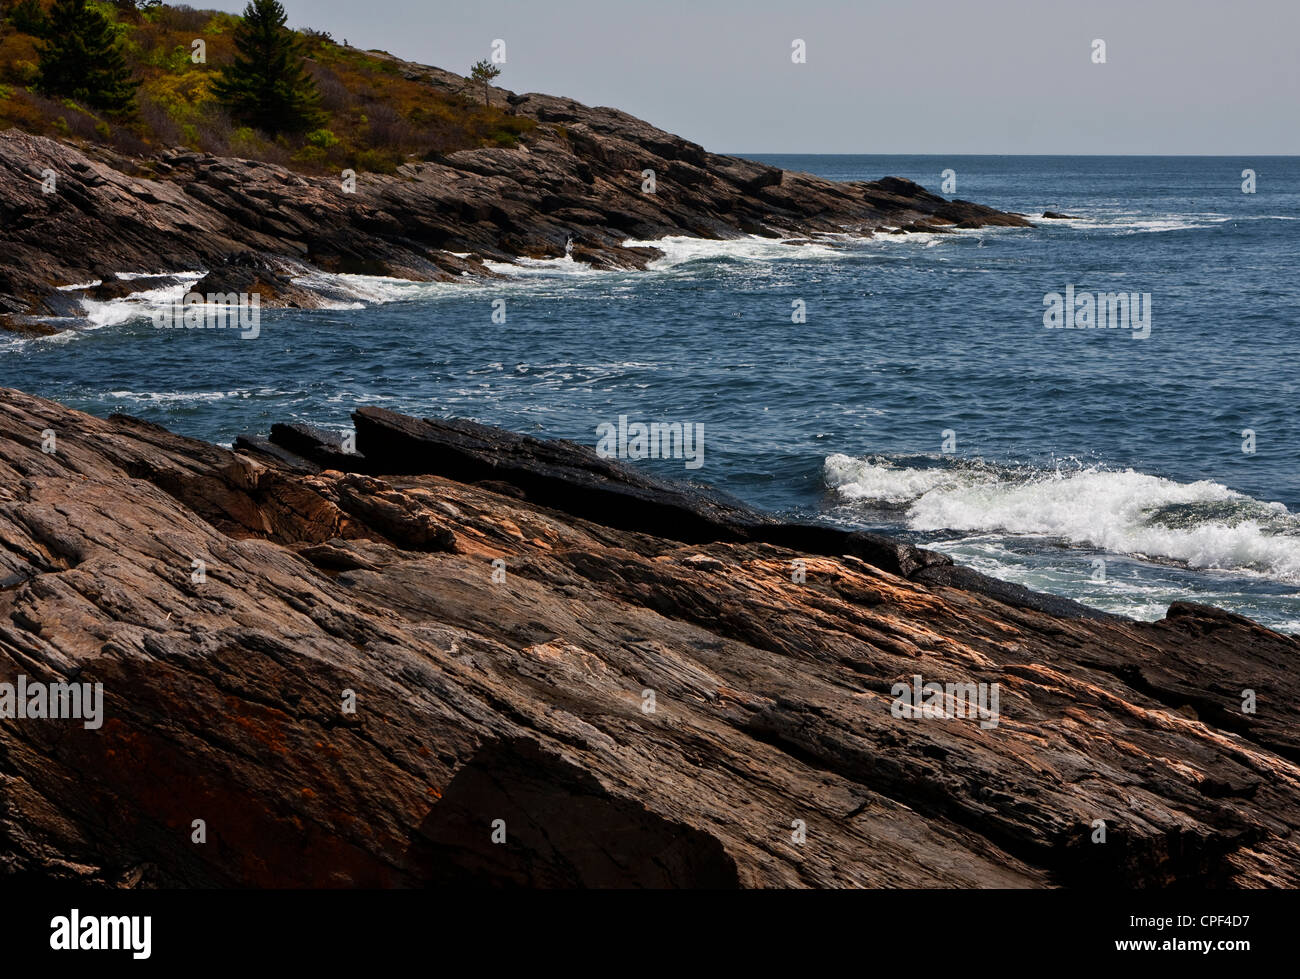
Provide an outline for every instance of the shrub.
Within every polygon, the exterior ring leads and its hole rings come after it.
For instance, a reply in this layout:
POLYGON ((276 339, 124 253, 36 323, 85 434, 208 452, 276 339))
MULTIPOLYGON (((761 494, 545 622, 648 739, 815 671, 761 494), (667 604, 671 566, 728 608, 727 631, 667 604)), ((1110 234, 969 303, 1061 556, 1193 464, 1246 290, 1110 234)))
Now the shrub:
MULTIPOLYGON (((173 125, 167 127, 166 141, 171 145, 183 140, 181 126, 200 124, 206 129, 213 114, 218 108, 213 102, 211 95, 212 75, 202 72, 187 72, 182 74, 163 74, 145 84, 142 89, 143 96, 157 109, 166 114, 173 125)), ((151 109, 150 119, 158 118, 151 109)))
POLYGON ((174 6, 159 6, 151 12, 146 12, 146 18, 151 22, 169 31, 185 32, 197 34, 202 33, 213 19, 213 11, 196 10, 190 5, 181 4, 174 6))
POLYGON ((181 73, 186 71, 191 63, 190 59, 191 49, 183 45, 176 45, 169 49, 160 47, 146 58, 149 65, 171 73, 181 73))
POLYGON ((180 144, 182 138, 180 127, 166 107, 150 96, 143 96, 140 101, 138 115, 143 126, 161 146, 171 147, 180 144))
POLYGON ((321 107, 328 112, 335 113, 350 110, 356 103, 356 98, 336 72, 327 66, 316 64, 312 64, 309 69, 321 97, 321 107))
POLYGON ((113 132, 111 142, 116 149, 125 154, 133 156, 143 156, 149 153, 150 149, 149 144, 125 127, 117 127, 113 132))
POLYGON ((237 15, 218 11, 208 11, 209 19, 202 31, 210 36, 218 36, 233 33, 242 21, 237 15))
POLYGON ((183 144, 202 151, 220 155, 230 153, 229 140, 234 127, 228 115, 218 107, 209 103, 196 106, 189 111, 185 120, 180 122, 181 135, 183 144))
POLYGON ((6 80, 25 87, 33 87, 39 76, 39 68, 34 62, 24 59, 19 59, 11 62, 3 68, 3 76, 6 80))
POLYGON ((306 165, 313 169, 320 169, 328 160, 328 153, 324 148, 313 145, 306 145, 292 155, 293 162, 306 165))
POLYGON ((364 149, 355 154, 352 161, 353 168, 363 172, 367 171, 391 174, 396 173, 399 163, 389 154, 379 150, 371 149, 364 149))
POLYGON ((367 107, 366 118, 368 143, 373 147, 384 147, 405 146, 414 139, 414 130, 411 124, 392 107, 382 103, 375 103, 367 107))
POLYGON ((14 127, 28 132, 43 133, 48 132, 50 127, 49 116, 38 108, 32 100, 36 97, 27 92, 15 91, 10 99, 0 105, 0 129, 14 127))
POLYGON ((323 149, 328 149, 339 144, 340 140, 331 130, 322 128, 309 133, 306 138, 306 141, 309 145, 323 149))

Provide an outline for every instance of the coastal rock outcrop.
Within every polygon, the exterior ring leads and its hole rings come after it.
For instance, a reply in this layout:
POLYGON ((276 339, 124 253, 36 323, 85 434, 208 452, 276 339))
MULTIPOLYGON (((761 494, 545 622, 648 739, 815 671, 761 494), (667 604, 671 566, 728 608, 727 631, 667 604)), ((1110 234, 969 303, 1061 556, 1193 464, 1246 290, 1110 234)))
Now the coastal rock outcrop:
MULTIPOLYGON (((309 176, 267 163, 174 150, 149 159, 125 158, 101 147, 80 147, 14 130, 0 133, 0 319, 12 328, 31 316, 62 316, 71 297, 54 289, 104 278, 103 269, 135 273, 208 272, 214 276, 205 292, 232 292, 244 276, 223 274, 231 262, 246 267, 252 256, 265 265, 436 281, 489 273, 484 261, 570 257, 600 267, 641 268, 661 254, 654 247, 629 247, 626 242, 678 235, 719 239, 742 236, 799 237, 817 233, 868 234, 884 226, 913 230, 1028 225, 1026 218, 968 202, 945 200, 904 179, 890 178, 868 183, 839 183, 715 153, 614 109, 588 107, 567 99, 494 90, 495 98, 511 98, 514 112, 539 123, 517 146, 458 151, 435 160, 412 161, 393 174, 362 173, 351 192, 339 176, 309 176), (645 191, 645 171, 654 171, 653 193, 645 191)), ((440 70, 397 61, 397 70, 445 92, 464 92, 467 80, 440 70)), ((298 289, 268 288, 262 305, 312 305, 311 286, 298 289)))
POLYGON ((289 425, 222 449, 122 415, 101 420, 13 390, 0 390, 0 681, 103 683, 101 725, 29 716, 0 718, 0 875, 14 883, 72 880, 123 886, 434 886, 450 884, 684 887, 1039 887, 1057 885, 1294 887, 1300 884, 1300 728, 1296 640, 1212 608, 1177 603, 1160 622, 1132 622, 1000 584, 928 552, 872 535, 781 522, 707 490, 659 480, 570 443, 542 441, 463 421, 412 418, 373 408, 356 412, 356 451, 315 430, 289 425), (972 718, 917 716, 899 698, 917 679, 1000 690, 997 711, 972 718))

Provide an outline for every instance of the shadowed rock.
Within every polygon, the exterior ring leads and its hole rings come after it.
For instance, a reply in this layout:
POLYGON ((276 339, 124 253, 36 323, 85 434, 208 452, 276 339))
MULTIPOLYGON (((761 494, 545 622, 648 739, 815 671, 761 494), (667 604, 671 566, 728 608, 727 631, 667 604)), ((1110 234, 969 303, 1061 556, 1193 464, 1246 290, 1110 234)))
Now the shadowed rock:
POLYGON ((505 887, 736 888, 739 882, 734 862, 714 837, 656 815, 634 800, 617 800, 587 772, 541 750, 533 740, 519 739, 486 745, 458 771, 422 825, 409 856, 428 886, 505 887))
POLYGON ((75 880, 121 886, 440 886, 1042 887, 1051 885, 1293 887, 1300 885, 1299 643, 1233 614, 1180 602, 1155 624, 1101 615, 956 568, 920 550, 836 529, 782 523, 686 485, 664 483, 572 444, 543 442, 475 425, 358 411, 356 456, 308 429, 275 429, 284 446, 251 437, 228 451, 122 415, 101 420, 16 391, 0 390, 0 679, 103 683, 104 722, 0 718, 0 874, 17 883, 75 880), (928 683, 999 685, 998 716, 910 716, 895 695, 918 676, 928 683), (505 819, 506 844, 491 842, 492 820, 505 819), (57 453, 42 452, 44 430, 57 432, 57 453), (206 824, 207 844, 191 842, 196 819, 206 824))

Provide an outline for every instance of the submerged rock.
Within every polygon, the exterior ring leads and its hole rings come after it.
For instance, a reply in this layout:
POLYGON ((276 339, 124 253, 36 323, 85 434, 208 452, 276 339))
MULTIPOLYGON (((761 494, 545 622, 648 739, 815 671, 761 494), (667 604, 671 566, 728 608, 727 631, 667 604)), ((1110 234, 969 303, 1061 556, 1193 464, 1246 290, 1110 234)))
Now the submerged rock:
POLYGON ((241 252, 223 259, 192 287, 192 292, 202 295, 257 295, 261 306, 313 308, 322 305, 323 299, 319 294, 297 283, 293 278, 310 270, 301 264, 271 259, 253 252, 241 252))

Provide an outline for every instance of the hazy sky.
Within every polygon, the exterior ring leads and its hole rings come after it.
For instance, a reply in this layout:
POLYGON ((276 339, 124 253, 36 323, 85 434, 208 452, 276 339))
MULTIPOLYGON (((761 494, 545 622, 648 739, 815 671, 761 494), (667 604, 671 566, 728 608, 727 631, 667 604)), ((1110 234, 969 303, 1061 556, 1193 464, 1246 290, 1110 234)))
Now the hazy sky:
MULTIPOLYGON (((464 73, 499 38, 506 42, 505 88, 571 96, 585 103, 616 106, 721 152, 1298 154, 1300 145, 1300 0, 674 0, 283 0, 294 26, 313 26, 358 45, 464 73), (791 42, 807 41, 807 64, 791 63, 791 42), (1107 64, 1092 63, 1092 41, 1105 40, 1107 64)), ((222 0, 216 6, 238 11, 244 3, 222 0)))

